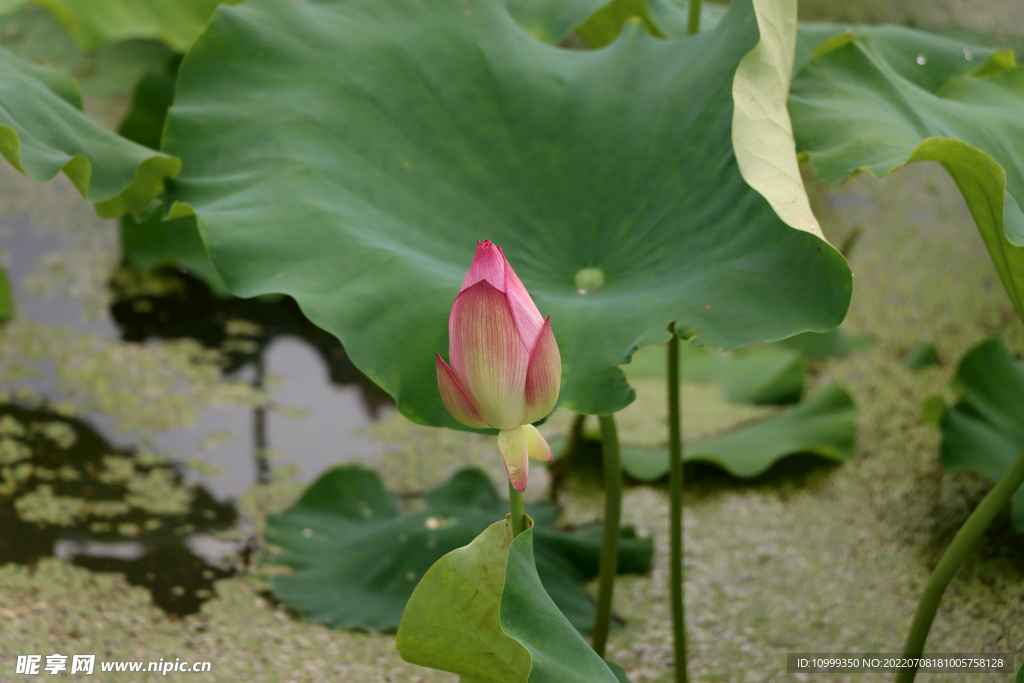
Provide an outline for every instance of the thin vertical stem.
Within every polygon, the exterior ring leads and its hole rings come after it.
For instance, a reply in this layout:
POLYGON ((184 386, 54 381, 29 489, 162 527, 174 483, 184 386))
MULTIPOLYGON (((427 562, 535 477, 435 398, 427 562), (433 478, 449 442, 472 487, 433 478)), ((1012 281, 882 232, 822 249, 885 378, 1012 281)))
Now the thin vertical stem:
MULTIPOLYGON (((262 484, 269 484, 271 479, 270 463, 267 456, 268 445, 267 434, 267 412, 265 403, 253 408, 253 425, 254 453, 257 483, 262 484)), ((262 347, 254 358, 254 377, 251 385, 258 390, 264 389, 265 373, 264 351, 262 347)))
POLYGON ((701 0, 690 0, 688 11, 687 35, 691 35, 699 33, 700 29, 701 4, 701 0))
MULTIPOLYGON (((931 575, 923 593, 908 635, 904 650, 904 657, 917 658, 921 656, 925 642, 944 590, 966 556, 975 546, 1000 510, 1005 507, 1014 493, 1024 482, 1024 452, 1022 452, 1004 475, 978 505, 955 536, 931 575)), ((915 667, 899 670, 896 679, 897 683, 913 683, 917 672, 915 667)))
POLYGON ((593 634, 593 647, 597 654, 604 657, 609 632, 614 583, 618 565, 618 551, 622 488, 623 487, 617 431, 613 415, 603 415, 599 417, 602 440, 602 448, 605 488, 605 509, 599 570, 599 586, 593 634))
POLYGON ((512 532, 513 539, 525 530, 525 520, 524 505, 522 493, 515 489, 512 485, 510 480, 509 485, 509 492, 512 532))
POLYGON ((683 496, 684 478, 682 458, 681 413, 679 375, 679 337, 674 333, 668 342, 667 365, 670 477, 670 595, 673 619, 676 683, 685 683, 687 678, 683 558, 683 496))

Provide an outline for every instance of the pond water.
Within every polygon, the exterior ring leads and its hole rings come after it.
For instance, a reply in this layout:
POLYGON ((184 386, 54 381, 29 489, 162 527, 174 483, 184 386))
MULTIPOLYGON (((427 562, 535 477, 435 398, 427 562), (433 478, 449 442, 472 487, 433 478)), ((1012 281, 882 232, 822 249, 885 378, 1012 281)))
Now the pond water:
MULTIPOLYGON (((0 370, 0 484, 0 562, 34 562, 50 554, 94 570, 123 572, 130 582, 150 588, 156 604, 179 615, 194 612, 211 593, 212 582, 239 570, 258 547, 252 516, 239 511, 238 500, 272 482, 308 483, 339 462, 376 457, 383 446, 361 432, 374 420, 392 410, 389 397, 352 366, 338 340, 312 325, 290 298, 219 299, 200 281, 173 269, 146 276, 107 262, 109 303, 89 313, 86 301, 107 285, 102 274, 89 276, 82 236, 71 231, 39 230, 28 216, 0 216, 0 245, 14 289, 17 311, 0 370), (183 375, 132 385, 138 374, 165 375, 167 361, 183 375), (191 364, 203 371, 203 391, 189 391, 191 364), (234 401, 217 395, 226 387, 234 401)), ((89 241, 94 250, 109 248, 116 226, 87 218, 108 238, 89 241)), ((0 193, 17 192, 18 181, 0 193)))

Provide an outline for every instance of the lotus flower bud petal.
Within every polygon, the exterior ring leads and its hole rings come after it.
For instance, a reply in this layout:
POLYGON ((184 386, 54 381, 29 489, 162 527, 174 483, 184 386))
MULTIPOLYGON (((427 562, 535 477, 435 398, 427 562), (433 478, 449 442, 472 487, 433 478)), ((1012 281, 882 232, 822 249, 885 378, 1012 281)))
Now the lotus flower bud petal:
POLYGON ((461 287, 460 292, 465 290, 483 280, 487 281, 499 291, 505 292, 506 268, 507 262, 499 247, 486 240, 482 243, 477 243, 474 259, 461 287))
POLYGON ((520 492, 524 491, 527 485, 528 465, 527 449, 528 435, 524 427, 518 427, 513 429, 500 431, 498 436, 499 450, 510 481, 513 487, 520 492))
POLYGON ((550 317, 544 322, 529 360, 525 389, 525 397, 527 404, 527 423, 535 422, 545 417, 553 410, 559 394, 561 373, 560 353, 550 326, 550 317))
POLYGON ((480 429, 487 428, 488 424, 484 421, 472 400, 459 383, 450 367, 436 354, 436 369, 441 396, 446 407, 455 419, 467 426, 480 429))
POLYGON ((509 429, 520 426, 526 419, 525 388, 529 354, 518 335, 505 295, 484 279, 460 292, 454 303, 449 320, 450 356, 451 367, 459 384, 471 398, 480 415, 489 426, 500 429, 509 429))
MULTIPOLYGON (((520 280, 506 260, 505 265, 505 282, 504 289, 517 329, 526 349, 533 349, 544 324, 544 319, 533 300, 520 280)), ((504 256, 502 251, 502 260, 504 256)))
POLYGON ((522 428, 526 435, 527 454, 529 458, 545 462, 551 462, 553 458, 552 450, 543 435, 532 424, 526 424, 522 428))

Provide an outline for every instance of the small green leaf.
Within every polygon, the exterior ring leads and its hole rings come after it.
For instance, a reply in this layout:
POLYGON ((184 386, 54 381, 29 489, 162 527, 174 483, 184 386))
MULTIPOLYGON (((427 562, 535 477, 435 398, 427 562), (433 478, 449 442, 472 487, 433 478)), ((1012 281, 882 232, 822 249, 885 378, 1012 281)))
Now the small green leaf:
MULTIPOLYGON (((991 339, 978 344, 962 358, 953 381, 961 396, 960 400, 941 415, 942 440, 940 456, 943 465, 950 471, 973 471, 993 481, 999 481, 1024 448, 1024 362, 1012 357, 1001 340, 991 339)), ((1013 525, 1016 530, 1024 532, 1024 487, 1020 487, 1011 499, 1013 525)))
POLYGON ((941 364, 936 347, 930 342, 922 342, 907 353, 902 362, 904 366, 912 370, 917 370, 922 368, 941 364))
POLYGON ((462 681, 484 681, 488 683, 619 683, 624 679, 603 662, 560 612, 546 592, 535 569, 533 549, 534 533, 530 528, 512 540, 506 520, 492 524, 467 546, 450 552, 431 567, 412 594, 398 630, 396 646, 405 661, 459 674, 462 681))
POLYGON ((14 317, 14 305, 11 286, 9 279, 4 269, 0 266, 0 325, 14 317))
POLYGON ((609 0, 545 0, 541 2, 526 0, 506 0, 507 9, 509 13, 521 27, 525 31, 538 40, 551 44, 561 43, 573 30, 601 8, 609 0))
MULTIPOLYGON (((395 630, 416 583, 441 556, 468 543, 507 511, 507 501, 501 500, 488 479, 477 470, 462 470, 440 487, 423 495, 417 512, 403 515, 399 501, 385 490, 377 473, 350 465, 328 471, 312 484, 292 510, 268 520, 268 542, 284 550, 270 561, 293 568, 294 574, 272 580, 273 591, 286 603, 304 612, 308 619, 335 627, 380 631, 395 630)), ((597 575, 600 550, 600 526, 586 527, 568 532, 555 531, 556 509, 549 505, 527 507, 536 521, 537 567, 547 589, 576 628, 585 631, 593 624, 594 606, 580 584, 597 575)), ((620 544, 620 572, 646 572, 654 549, 649 539, 638 539, 629 528, 623 529, 620 544)))
POLYGON ((944 398, 938 395, 934 395, 927 398, 922 405, 921 418, 922 423, 927 424, 938 425, 946 408, 946 404, 944 398))
POLYGON ((222 2, 234 5, 243 0, 32 0, 37 4, 44 6, 62 21, 81 49, 91 50, 106 44, 120 41, 150 38, 162 41, 177 52, 184 52, 205 26, 216 7, 222 2))
POLYGON ((633 19, 639 20, 648 34, 658 38, 664 37, 660 31, 653 23, 648 13, 648 0, 613 0, 588 18, 586 22, 579 26, 576 31, 591 48, 600 48, 613 42, 619 35, 626 21, 633 19))
MULTIPOLYGON (((837 383, 816 392, 801 403, 761 422, 741 428, 731 433, 683 448, 684 461, 707 461, 738 477, 749 478, 763 473, 784 456, 802 453, 810 453, 835 462, 843 462, 853 454, 856 426, 856 410, 848 394, 837 383)), ((635 479, 652 482, 668 473, 668 454, 666 450, 624 447, 620 450, 623 470, 635 479)))
POLYGON ((180 168, 180 160, 142 147, 104 129, 83 114, 78 108, 77 90, 66 76, 54 70, 28 64, 0 47, 0 100, 5 104, 0 110, 0 152, 16 168, 35 180, 47 181, 63 170, 82 195, 95 204, 100 217, 117 217, 127 212, 138 213, 164 191, 164 179, 176 176, 180 168))

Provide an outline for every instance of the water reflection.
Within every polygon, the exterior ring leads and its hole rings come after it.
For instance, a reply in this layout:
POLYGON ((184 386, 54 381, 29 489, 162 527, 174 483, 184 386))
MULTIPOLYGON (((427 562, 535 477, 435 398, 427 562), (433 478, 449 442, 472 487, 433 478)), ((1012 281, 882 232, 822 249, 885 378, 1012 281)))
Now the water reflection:
POLYGON ((337 339, 311 324, 291 298, 273 296, 250 300, 216 297, 202 281, 172 269, 146 274, 119 267, 110 279, 112 302, 108 317, 83 323, 81 302, 68 296, 35 296, 24 283, 42 260, 61 250, 74 256, 75 240, 35 232, 25 220, 0 222, 0 245, 13 256, 9 269, 19 310, 18 324, 34 321, 61 327, 44 328, 103 335, 111 343, 154 345, 158 340, 192 339, 221 355, 220 372, 227 381, 244 381, 264 390, 268 399, 251 408, 195 403, 198 415, 169 429, 123 428, 115 417, 87 406, 72 416, 68 407, 53 408, 69 398, 60 371, 46 358, 35 375, 0 376, 0 516, 0 561, 33 564, 42 556, 54 555, 90 570, 123 572, 129 582, 148 588, 156 605, 176 614, 193 613, 212 592, 212 582, 246 566, 258 543, 252 520, 241 519, 235 502, 257 485, 292 477, 299 483, 311 481, 327 468, 355 457, 372 459, 383 446, 358 433, 387 409, 391 399, 353 366, 337 339), (213 467, 184 466, 197 460, 213 467), (227 530, 233 541, 218 537, 227 530))
POLYGON ((0 406, 0 565, 11 561, 33 565, 40 557, 56 554, 79 564, 97 569, 126 571, 133 582, 138 568, 160 566, 160 572, 146 579, 157 603, 180 614, 196 611, 214 579, 230 575, 231 568, 213 566, 186 547, 189 537, 231 528, 239 519, 233 504, 217 502, 204 487, 186 482, 179 468, 155 453, 115 447, 83 420, 63 415, 44 405, 4 404, 0 406))

